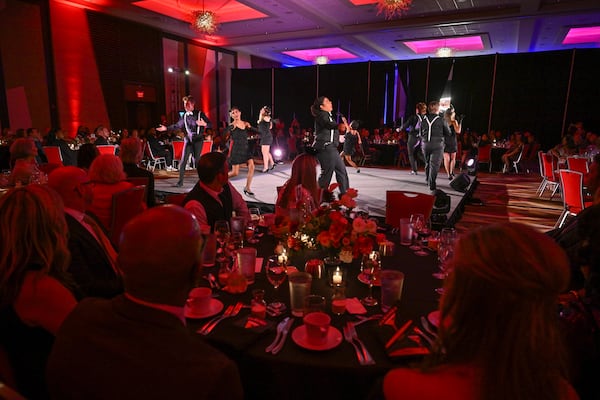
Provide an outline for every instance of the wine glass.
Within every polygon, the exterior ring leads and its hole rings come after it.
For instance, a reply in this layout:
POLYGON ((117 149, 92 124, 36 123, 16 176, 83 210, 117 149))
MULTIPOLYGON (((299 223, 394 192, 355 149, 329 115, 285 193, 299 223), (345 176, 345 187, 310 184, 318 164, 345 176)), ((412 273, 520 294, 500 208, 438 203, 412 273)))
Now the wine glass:
POLYGON ((421 224, 419 224, 416 230, 417 236, 417 245, 419 245, 419 249, 414 254, 420 256, 426 256, 430 254, 424 249, 423 243, 423 239, 429 237, 431 234, 431 222, 429 219, 425 219, 421 224))
POLYGON ((259 242, 257 236, 257 232, 258 226, 260 219, 260 209, 255 207, 249 208, 250 218, 247 224, 246 229, 246 235, 248 243, 255 244, 259 242))
POLYGON ((287 275, 286 266, 280 255, 273 255, 268 258, 265 270, 267 279, 273 286, 275 290, 274 301, 268 306, 270 311, 275 315, 279 315, 285 308, 285 304, 277 299, 278 288, 285 280, 287 275))
MULTIPOLYGON (((422 229, 422 225, 425 223, 425 219, 423 214, 411 214, 410 221, 412 225, 414 234, 417 238, 418 239, 418 232, 422 229)), ((414 244, 409 247, 412 251, 417 251, 421 250, 421 244, 420 244, 417 239, 414 244)))
POLYGON ((440 271, 432 274, 435 278, 444 280, 447 276, 449 271, 448 270, 449 261, 452 259, 454 252, 454 248, 453 244, 440 242, 438 249, 438 258, 439 264, 438 266, 440 271))
POLYGON ((228 241, 230 234, 229 222, 225 220, 216 220, 214 227, 214 231, 216 239, 219 245, 217 252, 217 260, 221 262, 226 259, 225 250, 225 246, 228 241))
POLYGON ((373 285, 375 280, 376 274, 379 268, 379 252, 373 250, 364 264, 363 269, 362 275, 364 279, 368 282, 369 288, 369 292, 368 296, 360 300, 365 306, 374 306, 378 304, 377 299, 373 297, 372 292, 373 285))

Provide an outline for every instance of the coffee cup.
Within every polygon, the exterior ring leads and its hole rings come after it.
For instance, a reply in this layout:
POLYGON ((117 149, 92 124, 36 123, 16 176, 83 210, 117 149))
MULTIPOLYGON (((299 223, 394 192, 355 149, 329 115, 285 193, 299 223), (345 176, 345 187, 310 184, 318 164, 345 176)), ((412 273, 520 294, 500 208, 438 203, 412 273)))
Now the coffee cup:
POLYGON ((303 321, 306 328, 307 342, 314 345, 322 345, 326 342, 331 320, 330 316, 322 312, 314 312, 304 316, 303 321))
POLYGON ((212 292, 210 288, 204 287, 198 287, 191 290, 186 301, 186 303, 190 310, 195 313, 202 313, 207 311, 210 307, 210 301, 212 297, 212 292))

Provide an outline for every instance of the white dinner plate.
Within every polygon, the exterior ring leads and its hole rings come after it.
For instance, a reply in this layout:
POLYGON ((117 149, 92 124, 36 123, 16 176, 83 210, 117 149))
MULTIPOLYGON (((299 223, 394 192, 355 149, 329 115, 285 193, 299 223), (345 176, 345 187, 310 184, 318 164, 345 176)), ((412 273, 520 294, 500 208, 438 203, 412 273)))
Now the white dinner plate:
POLYGON ((334 348, 339 345, 342 341, 342 334, 339 330, 332 326, 330 326, 326 340, 322 345, 316 345, 308 342, 307 338, 306 325, 301 325, 295 329, 292 333, 292 338, 295 343, 301 347, 310 350, 321 351, 328 350, 334 348))

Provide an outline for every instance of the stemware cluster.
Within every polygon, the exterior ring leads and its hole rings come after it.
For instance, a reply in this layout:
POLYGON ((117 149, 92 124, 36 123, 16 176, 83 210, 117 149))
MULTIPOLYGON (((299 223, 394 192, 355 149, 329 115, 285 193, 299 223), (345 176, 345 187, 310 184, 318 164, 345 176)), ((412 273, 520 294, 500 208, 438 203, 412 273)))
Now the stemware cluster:
MULTIPOLYGON (((439 271, 432 274, 435 278, 443 280, 447 277, 450 271, 451 261, 454 254, 454 248, 457 237, 456 229, 450 228, 444 228, 441 233, 438 248, 438 259, 439 263, 438 265, 439 271)), ((436 288, 436 293, 443 294, 443 288, 436 288)))
POLYGON ((412 225, 414 234, 416 235, 414 244, 409 248, 414 251, 415 251, 415 255, 422 256, 427 256, 429 253, 425 251, 423 244, 423 240, 431 235, 431 221, 422 214, 412 214, 410 218, 411 225, 412 225))

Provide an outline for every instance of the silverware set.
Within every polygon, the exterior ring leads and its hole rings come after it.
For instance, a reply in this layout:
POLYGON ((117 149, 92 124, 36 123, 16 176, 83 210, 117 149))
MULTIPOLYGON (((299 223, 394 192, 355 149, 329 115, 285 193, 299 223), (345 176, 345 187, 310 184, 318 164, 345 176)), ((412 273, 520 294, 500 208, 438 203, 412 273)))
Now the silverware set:
POLYGON ((285 343, 287 336, 292 325, 293 325, 294 319, 289 317, 286 317, 278 324, 277 329, 276 337, 270 345, 265 348, 265 352, 270 352, 275 355, 279 353, 279 352, 283 347, 285 343))
POLYGON ((354 323, 348 322, 343 328, 343 335, 346 341, 354 347, 356 354, 358 360, 360 365, 375 365, 375 362, 373 358, 362 341, 359 338, 354 323))
POLYGON ((243 306, 243 302, 239 302, 234 305, 228 306, 223 314, 219 316, 215 317, 207 322, 204 326, 196 332, 204 335, 208 335, 218 324, 218 323, 227 318, 234 317, 238 315, 243 306))

